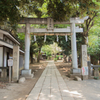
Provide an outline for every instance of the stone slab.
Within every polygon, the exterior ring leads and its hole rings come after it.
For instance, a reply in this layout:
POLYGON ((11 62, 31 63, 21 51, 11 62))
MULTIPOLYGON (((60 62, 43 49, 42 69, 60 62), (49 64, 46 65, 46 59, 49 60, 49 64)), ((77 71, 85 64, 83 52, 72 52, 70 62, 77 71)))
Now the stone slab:
POLYGON ((70 92, 67 87, 64 81, 59 72, 54 64, 55 63, 48 63, 48 64, 43 73, 37 82, 35 86, 31 92, 26 100, 62 100, 62 96, 69 96, 66 98, 71 97, 70 92))

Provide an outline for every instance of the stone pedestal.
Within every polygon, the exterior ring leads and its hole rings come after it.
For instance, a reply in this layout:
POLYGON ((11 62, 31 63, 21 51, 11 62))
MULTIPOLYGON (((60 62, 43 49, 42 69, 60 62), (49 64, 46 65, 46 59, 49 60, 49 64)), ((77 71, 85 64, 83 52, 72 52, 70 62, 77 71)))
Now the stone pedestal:
POLYGON ((31 69, 25 69, 27 70, 22 70, 22 76, 26 78, 33 78, 33 74, 31 74, 31 69))
POLYGON ((75 78, 75 76, 77 76, 81 78, 81 69, 77 68, 78 69, 71 69, 71 72, 69 76, 71 77, 69 78, 75 78))
POLYGON ((71 73, 74 74, 80 74, 81 73, 81 69, 77 68, 78 69, 71 69, 71 73))
POLYGON ((87 80, 88 79, 88 75, 82 75, 82 80, 87 80))

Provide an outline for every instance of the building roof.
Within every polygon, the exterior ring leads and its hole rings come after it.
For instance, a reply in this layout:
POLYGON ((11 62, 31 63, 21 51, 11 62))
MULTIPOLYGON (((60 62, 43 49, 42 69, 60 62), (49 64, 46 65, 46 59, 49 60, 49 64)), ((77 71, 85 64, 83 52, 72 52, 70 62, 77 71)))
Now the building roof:
POLYGON ((0 29, 0 33, 5 34, 7 36, 19 45, 20 45, 20 43, 11 33, 6 31, 2 29, 0 29))
MULTIPOLYGON (((4 30, 0 29, 0 33, 1 33, 7 36, 8 37, 17 44, 20 45, 20 43, 11 33, 4 30)), ((0 44, 1 44, 12 49, 13 49, 13 45, 10 44, 1 39, 0 40, 0 44)), ((20 49, 19 51, 22 53, 26 53, 24 51, 20 49)))

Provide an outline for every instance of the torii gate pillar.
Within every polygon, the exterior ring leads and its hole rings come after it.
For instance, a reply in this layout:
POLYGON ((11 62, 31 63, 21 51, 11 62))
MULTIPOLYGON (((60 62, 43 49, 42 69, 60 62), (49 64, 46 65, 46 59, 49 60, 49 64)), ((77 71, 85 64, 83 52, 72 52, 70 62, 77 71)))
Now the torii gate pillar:
POLYGON ((78 65, 77 56, 77 50, 76 37, 76 32, 77 32, 75 28, 75 24, 79 24, 84 23, 84 19, 85 20, 89 17, 84 17, 83 19, 77 18, 70 18, 71 28, 71 34, 72 32, 71 41, 72 55, 72 72, 73 74, 77 73, 81 73, 81 69, 78 69, 78 65))
POLYGON ((77 69, 78 68, 77 57, 77 51, 76 40, 76 36, 75 27, 75 23, 72 23, 71 26, 71 30, 73 34, 72 34, 71 38, 71 42, 72 54, 72 65, 73 69, 77 69))
POLYGON ((22 69, 22 76, 26 77, 27 78, 32 78, 33 76, 33 74, 31 74, 31 69, 29 69, 29 63, 30 59, 29 61, 30 53, 30 24, 28 23, 26 23, 25 34, 25 63, 24 67, 25 66, 23 71, 22 69))
POLYGON ((77 53, 77 50, 76 37, 75 24, 76 23, 72 23, 71 26, 71 30, 73 34, 72 34, 71 38, 71 42, 72 54, 72 72, 73 74, 77 73, 81 73, 81 70, 79 69, 78 68, 77 53))

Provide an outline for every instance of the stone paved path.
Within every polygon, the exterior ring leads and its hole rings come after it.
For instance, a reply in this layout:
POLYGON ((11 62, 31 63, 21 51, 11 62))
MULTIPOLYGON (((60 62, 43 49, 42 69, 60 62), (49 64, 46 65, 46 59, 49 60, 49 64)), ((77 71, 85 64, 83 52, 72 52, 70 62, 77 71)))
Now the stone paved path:
POLYGON ((35 86, 29 95, 26 100, 74 100, 74 99, 71 95, 68 89, 68 88, 65 83, 59 72, 54 63, 55 62, 49 62, 47 66, 41 76, 37 82, 35 86))

